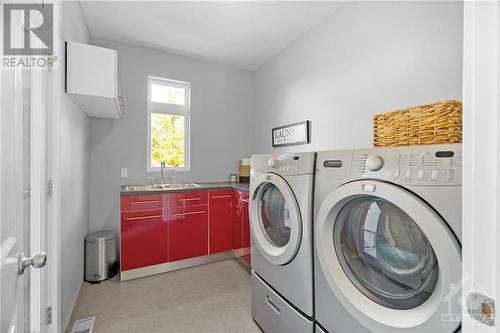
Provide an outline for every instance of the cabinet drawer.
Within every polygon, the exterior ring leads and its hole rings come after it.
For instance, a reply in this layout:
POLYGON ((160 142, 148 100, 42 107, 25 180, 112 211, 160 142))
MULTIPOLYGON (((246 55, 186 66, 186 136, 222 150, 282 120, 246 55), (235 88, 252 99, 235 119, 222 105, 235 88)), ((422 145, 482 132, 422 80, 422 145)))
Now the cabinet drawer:
POLYGON ((167 194, 165 196, 165 203, 168 209, 177 211, 180 209, 193 206, 202 205, 208 205, 208 193, 205 191, 196 191, 194 192, 183 192, 167 194))
POLYGON ((233 196, 233 190, 215 190, 217 191, 212 191, 208 192, 209 197, 210 201, 212 199, 216 200, 217 199, 222 199, 231 200, 231 199, 233 196))
POLYGON ((292 307, 288 302, 275 292, 259 277, 252 270, 251 277, 251 293, 252 317, 259 325, 264 332, 283 333, 314 333, 314 324, 312 320, 304 316, 292 307))
POLYGON ((129 195, 121 196, 121 212, 139 211, 150 210, 161 209, 163 205, 163 199, 161 194, 149 194, 145 195, 129 195))

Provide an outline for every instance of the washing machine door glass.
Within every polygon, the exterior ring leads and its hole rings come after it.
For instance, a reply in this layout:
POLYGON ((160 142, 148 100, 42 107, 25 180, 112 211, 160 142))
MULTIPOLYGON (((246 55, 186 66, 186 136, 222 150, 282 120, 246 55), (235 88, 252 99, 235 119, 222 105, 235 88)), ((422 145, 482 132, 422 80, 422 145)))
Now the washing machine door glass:
POLYGON ((285 179, 278 175, 274 174, 265 174, 258 177, 255 181, 255 189, 251 195, 250 208, 250 217, 252 237, 256 247, 265 258, 268 261, 276 265, 283 265, 288 263, 293 259, 299 248, 302 235, 302 220, 298 204, 295 195, 285 179))
MULTIPOLYGON (((318 277, 326 282, 327 290, 319 283, 320 294, 332 292, 334 298, 371 332, 454 332, 461 322, 443 322, 443 314, 461 314, 460 300, 462 272, 461 247, 451 228, 436 211, 436 207, 430 205, 412 192, 395 184, 371 179, 359 179, 345 184, 335 189, 322 200, 315 221, 315 246, 317 258, 318 277)), ((455 188, 446 193, 454 197, 443 200, 457 200, 455 188)))
POLYGON ((425 302, 432 294, 436 286, 438 278, 438 265, 435 253, 427 238, 417 224, 404 211, 385 199, 367 195, 355 197, 341 208, 335 222, 334 233, 334 245, 343 268, 357 288, 369 298, 386 307, 397 309, 409 309, 414 308, 425 302))
POLYGON ((265 235, 269 242, 278 247, 284 247, 289 242, 291 229, 290 226, 290 211, 289 204, 279 189, 273 183, 268 183, 263 186, 260 203, 260 218, 265 235))

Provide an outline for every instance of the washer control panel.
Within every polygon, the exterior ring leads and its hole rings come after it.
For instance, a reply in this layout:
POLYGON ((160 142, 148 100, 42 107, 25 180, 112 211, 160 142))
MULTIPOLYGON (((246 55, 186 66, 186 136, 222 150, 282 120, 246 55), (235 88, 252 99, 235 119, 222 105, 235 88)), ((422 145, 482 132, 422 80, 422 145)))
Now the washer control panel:
POLYGON ((300 156, 292 154, 288 156, 282 155, 276 158, 270 158, 268 162, 269 167, 281 174, 294 174, 299 173, 300 167, 300 156))
POLYGON ((355 151, 351 173, 351 178, 372 178, 383 179, 404 185, 460 185, 462 174, 462 157, 461 144, 450 144, 446 145, 434 145, 403 147, 367 149, 355 151))
POLYGON ((314 173, 315 153, 291 153, 287 154, 274 154, 252 155, 252 173, 256 172, 259 173, 267 173, 271 172, 283 175, 291 175, 310 174, 314 173))

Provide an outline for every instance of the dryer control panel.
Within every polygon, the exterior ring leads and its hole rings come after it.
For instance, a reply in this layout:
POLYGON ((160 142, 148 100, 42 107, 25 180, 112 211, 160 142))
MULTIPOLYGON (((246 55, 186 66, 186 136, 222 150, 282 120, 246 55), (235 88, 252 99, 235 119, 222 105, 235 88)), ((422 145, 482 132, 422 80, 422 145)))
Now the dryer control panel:
POLYGON ((252 155, 251 168, 251 173, 276 173, 285 176, 290 175, 290 176, 294 175, 313 174, 316 154, 312 152, 307 152, 303 153, 270 154, 252 155))
POLYGON ((368 178, 384 179, 402 185, 461 185, 462 169, 462 153, 461 144, 449 144, 445 145, 432 145, 403 147, 367 149, 355 150, 351 172, 351 179, 368 178))

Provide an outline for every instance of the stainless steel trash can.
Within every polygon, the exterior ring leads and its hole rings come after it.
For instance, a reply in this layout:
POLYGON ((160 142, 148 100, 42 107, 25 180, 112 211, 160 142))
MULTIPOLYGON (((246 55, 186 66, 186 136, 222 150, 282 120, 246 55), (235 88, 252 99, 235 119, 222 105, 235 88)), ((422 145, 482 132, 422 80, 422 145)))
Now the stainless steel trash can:
POLYGON ((115 231, 100 231, 87 234, 85 237, 85 281, 96 283, 110 278, 117 274, 118 269, 117 246, 117 236, 115 231))

